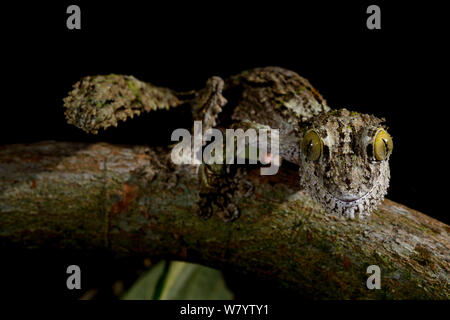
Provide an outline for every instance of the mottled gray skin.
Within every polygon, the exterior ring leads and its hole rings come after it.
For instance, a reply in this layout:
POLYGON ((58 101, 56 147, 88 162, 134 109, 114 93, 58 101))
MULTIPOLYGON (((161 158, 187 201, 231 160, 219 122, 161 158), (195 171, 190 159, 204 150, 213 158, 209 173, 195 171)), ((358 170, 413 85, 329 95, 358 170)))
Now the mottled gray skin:
POLYGON ((124 121, 135 116, 139 116, 141 113, 159 109, 169 109, 177 106, 182 103, 173 93, 170 89, 158 87, 152 85, 138 80, 134 77, 121 75, 112 74, 104 76, 88 76, 82 79, 73 86, 73 90, 64 98, 65 114, 67 122, 76 126, 89 133, 97 134, 100 129, 106 129, 112 126, 116 127, 120 121, 124 121))
POLYGON ((231 78, 228 82, 228 88, 239 86, 243 89, 237 106, 233 108, 232 119, 237 122, 249 120, 256 123, 262 124, 274 129, 278 129, 280 133, 280 154, 282 158, 300 166, 300 138, 302 134, 302 124, 320 113, 326 113, 331 110, 322 97, 312 86, 308 81, 292 71, 276 67, 266 67, 253 69, 231 78))
POLYGON ((379 161, 375 159, 370 151, 372 141, 377 130, 382 127, 382 120, 370 115, 353 113, 344 109, 322 114, 312 118, 310 123, 304 125, 305 129, 312 128, 319 133, 324 145, 324 152, 318 161, 308 161, 304 155, 300 155, 301 162, 299 168, 300 177, 302 187, 318 202, 330 211, 352 218, 356 215, 367 216, 383 199, 388 187, 390 174, 388 160, 379 161))
POLYGON ((331 110, 321 96, 308 81, 294 72, 274 67, 254 69, 232 78, 230 86, 241 85, 243 89, 240 101, 234 109, 232 118, 235 122, 248 120, 280 130, 280 154, 283 159, 299 165, 301 187, 307 191, 311 197, 329 211, 346 217, 365 216, 369 215, 383 199, 387 191, 390 177, 388 159, 381 161, 376 160, 371 153, 371 144, 378 129, 383 128, 383 120, 370 115, 343 110, 331 110), (316 161, 307 160, 300 147, 304 133, 313 128, 320 135, 324 148, 323 155, 316 161))
MULTIPOLYGON (((179 93, 138 81, 135 77, 118 75, 87 77, 82 79, 64 100, 67 121, 90 133, 97 133, 98 129, 117 125, 117 121, 123 121, 140 113, 162 108, 172 108, 188 102, 191 106, 193 119, 202 121, 204 133, 210 127, 229 128, 269 127, 280 131, 280 157, 299 166, 301 187, 328 211, 347 217, 366 216, 382 201, 389 184, 389 156, 381 161, 375 159, 371 153, 371 144, 378 129, 383 127, 382 120, 372 116, 344 110, 332 110, 308 81, 292 71, 277 67, 266 67, 245 71, 224 81, 219 77, 209 78, 204 89, 187 93, 179 93), (303 135, 312 128, 319 134, 324 150, 318 160, 308 160, 301 150, 303 135)), ((234 198, 248 195, 244 190, 249 189, 240 179, 245 179, 245 169, 230 170, 229 166, 213 165, 203 165, 199 170, 203 187, 201 206, 205 217, 211 216, 213 206, 217 207, 223 220, 233 220, 239 216, 239 210, 233 203, 234 198)))

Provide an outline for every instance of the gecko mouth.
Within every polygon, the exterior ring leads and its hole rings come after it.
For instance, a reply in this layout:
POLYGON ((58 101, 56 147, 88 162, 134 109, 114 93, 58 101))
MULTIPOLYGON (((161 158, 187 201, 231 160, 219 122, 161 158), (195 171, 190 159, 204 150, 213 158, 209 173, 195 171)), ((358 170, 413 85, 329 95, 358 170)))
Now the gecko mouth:
POLYGON ((359 202, 363 200, 372 193, 376 185, 374 183, 370 189, 370 190, 360 196, 351 196, 343 198, 344 197, 339 197, 330 192, 331 191, 326 190, 329 195, 330 196, 336 200, 347 204, 354 204, 359 202))
POLYGON ((343 202, 348 203, 352 203, 357 202, 363 198, 364 198, 371 192, 368 192, 366 193, 360 197, 344 198, 337 197, 331 194, 335 199, 340 201, 343 202))
POLYGON ((367 192, 360 196, 354 196, 350 195, 346 197, 339 197, 332 193, 326 188, 325 189, 328 195, 334 199, 336 201, 343 203, 346 207, 350 207, 364 201, 367 198, 376 193, 375 190, 377 186, 381 183, 382 175, 383 174, 379 174, 375 181, 367 192))
POLYGON ((380 166, 376 172, 372 171, 371 174, 376 176, 367 181, 361 182, 355 190, 342 190, 342 192, 335 192, 340 189, 334 184, 329 184, 327 180, 314 173, 314 170, 310 170, 301 171, 301 178, 302 186, 307 189, 310 196, 324 207, 327 211, 337 213, 342 216, 353 218, 356 216, 368 216, 384 198, 388 188, 390 175, 389 168, 387 162, 382 162, 380 166))

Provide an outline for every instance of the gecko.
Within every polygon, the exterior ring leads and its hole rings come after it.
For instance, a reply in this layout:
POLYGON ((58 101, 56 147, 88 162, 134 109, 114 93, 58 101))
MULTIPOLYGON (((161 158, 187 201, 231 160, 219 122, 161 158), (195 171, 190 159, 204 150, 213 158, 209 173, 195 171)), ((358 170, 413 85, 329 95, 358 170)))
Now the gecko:
MULTIPOLYGON (((393 141, 385 124, 386 119, 345 109, 332 109, 310 82, 293 71, 278 67, 264 67, 244 71, 225 79, 215 76, 208 79, 204 88, 187 92, 178 92, 141 81, 132 76, 117 75, 97 76, 88 76, 77 82, 64 100, 65 114, 67 121, 88 133, 96 134, 100 129, 117 126, 119 122, 152 110, 174 108, 188 103, 194 120, 202 121, 204 131, 213 127, 263 127, 279 130, 280 142, 279 154, 282 159, 297 166, 300 178, 299 190, 303 190, 327 212, 350 218, 370 216, 384 198, 388 190, 390 176, 389 161, 393 148, 393 141)), ((239 208, 232 202, 237 189, 244 189, 246 194, 251 193, 251 186, 240 179, 237 166, 223 165, 202 165, 202 179, 201 206, 204 218, 212 215, 214 205, 222 208, 220 216, 227 221, 236 219, 239 215, 239 208)))

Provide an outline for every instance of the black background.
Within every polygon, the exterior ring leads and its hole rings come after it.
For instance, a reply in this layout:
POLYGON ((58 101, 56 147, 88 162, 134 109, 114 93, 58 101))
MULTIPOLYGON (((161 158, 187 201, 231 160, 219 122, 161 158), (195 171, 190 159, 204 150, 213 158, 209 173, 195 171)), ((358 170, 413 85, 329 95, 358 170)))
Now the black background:
POLYGON ((116 73, 135 75, 138 79, 179 90, 201 89, 208 77, 215 75, 225 77, 253 67, 275 65, 291 69, 310 80, 333 108, 346 108, 386 118, 395 146, 391 161, 391 186, 387 197, 448 223, 450 218, 444 205, 447 198, 447 135, 448 51, 445 47, 448 39, 442 7, 428 3, 366 1, 280 1, 264 3, 260 1, 220 2, 181 2, 125 1, 118 3, 95 1, 65 1, 57 3, 24 3, 3 7, 2 24, 3 79, 0 124, 0 144, 34 142, 44 140, 77 141, 107 141, 113 143, 166 143, 173 128, 191 126, 177 113, 159 112, 130 121, 93 137, 65 123, 62 100, 75 82, 87 75, 116 73), (382 30, 367 30, 366 25, 366 7, 377 3, 381 8, 382 30), (66 29, 66 9, 69 4, 80 4, 82 30, 66 29))

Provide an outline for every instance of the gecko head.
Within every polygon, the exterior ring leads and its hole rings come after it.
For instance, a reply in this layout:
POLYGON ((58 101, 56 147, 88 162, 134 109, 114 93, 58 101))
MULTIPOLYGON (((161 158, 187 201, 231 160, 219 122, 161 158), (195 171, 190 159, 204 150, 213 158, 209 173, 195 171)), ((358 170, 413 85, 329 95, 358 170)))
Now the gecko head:
POLYGON ((301 152, 300 179, 302 187, 318 202, 328 210, 352 218, 356 215, 363 216, 368 215, 383 199, 388 187, 390 175, 388 161, 393 148, 392 139, 383 125, 383 120, 370 115, 351 112, 345 109, 342 109, 320 114, 311 119, 304 129, 301 140, 301 152))

